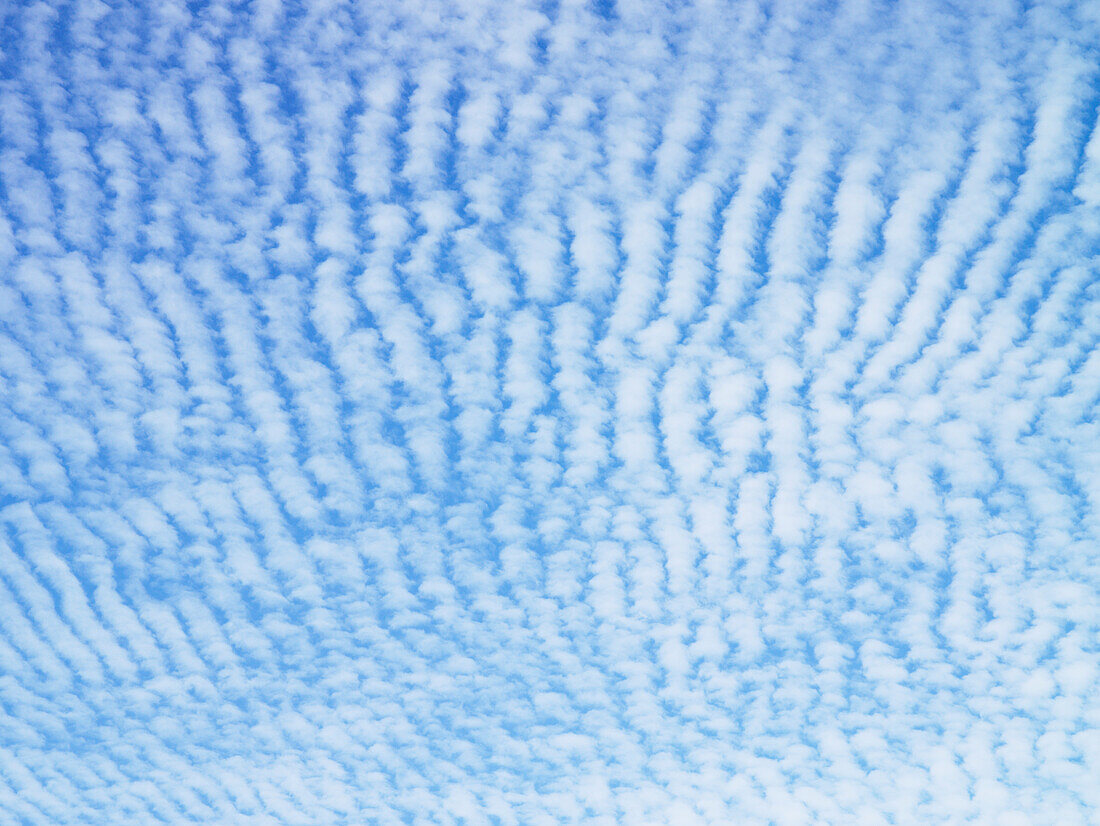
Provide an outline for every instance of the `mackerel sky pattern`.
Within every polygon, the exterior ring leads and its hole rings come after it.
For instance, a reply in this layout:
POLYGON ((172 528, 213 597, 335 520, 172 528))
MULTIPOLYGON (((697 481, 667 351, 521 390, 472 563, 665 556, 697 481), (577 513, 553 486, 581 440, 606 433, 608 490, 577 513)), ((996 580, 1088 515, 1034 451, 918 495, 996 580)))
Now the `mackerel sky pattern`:
POLYGON ((392 826, 963 824, 1088 826, 1100 815, 1100 4, 1089 2, 510 0, 11 1, 0 4, 0 824, 14 826, 374 824, 392 826))

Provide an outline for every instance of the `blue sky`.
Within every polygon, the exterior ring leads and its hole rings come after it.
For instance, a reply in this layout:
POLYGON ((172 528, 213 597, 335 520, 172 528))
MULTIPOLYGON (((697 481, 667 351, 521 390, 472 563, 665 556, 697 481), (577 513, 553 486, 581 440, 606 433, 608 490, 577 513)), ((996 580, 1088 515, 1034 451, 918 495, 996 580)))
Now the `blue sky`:
POLYGON ((0 824, 403 824, 526 825, 1091 824, 1100 813, 1100 6, 1084 2, 434 2, 73 2, 5 3, 0 11, 0 824))

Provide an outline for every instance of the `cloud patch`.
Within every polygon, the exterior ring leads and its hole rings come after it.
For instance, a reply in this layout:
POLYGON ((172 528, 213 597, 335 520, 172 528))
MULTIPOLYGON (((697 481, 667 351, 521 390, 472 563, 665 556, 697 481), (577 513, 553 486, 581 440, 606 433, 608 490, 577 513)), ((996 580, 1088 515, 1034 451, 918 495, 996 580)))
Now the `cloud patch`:
POLYGON ((259 3, 231 12, 218 5, 15 4, 3 12, 0 63, 0 809, 13 824, 216 823, 542 824, 1085 823, 1100 807, 1096 786, 1100 611, 1100 374, 1098 25, 1084 4, 959 9, 945 4, 688 3, 335 3, 259 3))

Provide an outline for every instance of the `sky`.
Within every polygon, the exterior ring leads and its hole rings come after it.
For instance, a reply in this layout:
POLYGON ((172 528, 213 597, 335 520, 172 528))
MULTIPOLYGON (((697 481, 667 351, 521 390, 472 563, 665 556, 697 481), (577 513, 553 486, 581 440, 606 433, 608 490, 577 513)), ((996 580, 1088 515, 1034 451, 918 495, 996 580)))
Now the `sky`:
POLYGON ((1100 816, 1100 4, 1086 2, 510 0, 12 1, 0 4, 0 822, 1 826, 241 825, 649 826, 959 824, 1088 826, 1100 816))

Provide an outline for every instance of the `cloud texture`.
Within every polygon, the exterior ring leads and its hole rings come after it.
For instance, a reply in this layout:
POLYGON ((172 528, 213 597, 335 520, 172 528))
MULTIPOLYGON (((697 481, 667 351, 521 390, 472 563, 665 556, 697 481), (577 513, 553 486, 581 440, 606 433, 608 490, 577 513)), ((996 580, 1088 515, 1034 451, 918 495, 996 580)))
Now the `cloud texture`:
POLYGON ((1100 811, 1100 12, 1090 2, 576 2, 113 2, 7 2, 0 13, 0 822, 15 824, 674 824, 1089 824, 1100 811))

